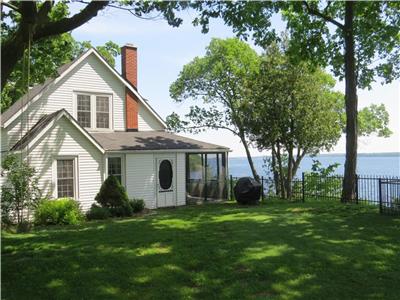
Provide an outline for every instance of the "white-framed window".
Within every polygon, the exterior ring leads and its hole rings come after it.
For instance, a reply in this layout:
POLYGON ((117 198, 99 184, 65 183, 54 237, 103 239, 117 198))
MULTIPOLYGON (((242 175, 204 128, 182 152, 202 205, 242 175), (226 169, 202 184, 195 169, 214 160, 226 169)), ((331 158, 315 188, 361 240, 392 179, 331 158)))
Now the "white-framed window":
POLYGON ((91 99, 90 95, 81 94, 77 94, 77 120, 80 125, 85 128, 90 128, 91 126, 91 99))
POLYGON ((81 126, 87 129, 96 130, 112 129, 112 99, 111 95, 104 94, 100 94, 84 92, 75 92, 75 115, 76 119, 81 126))
POLYGON ((53 164, 53 185, 54 183, 53 196, 55 198, 60 198, 67 197, 72 198, 78 200, 79 196, 78 189, 78 156, 70 155, 64 156, 58 156, 54 157, 53 164))
POLYGON ((75 166, 74 159, 57 159, 56 163, 57 167, 57 198, 69 197, 70 198, 75 198, 75 166))
POLYGON ((109 124, 110 122, 110 112, 109 97, 107 96, 96 96, 96 128, 110 128, 109 124))
POLYGON ((117 178, 122 185, 123 182, 123 177, 122 179, 123 172, 122 157, 120 156, 114 156, 112 157, 108 157, 108 176, 112 175, 113 176, 117 178))

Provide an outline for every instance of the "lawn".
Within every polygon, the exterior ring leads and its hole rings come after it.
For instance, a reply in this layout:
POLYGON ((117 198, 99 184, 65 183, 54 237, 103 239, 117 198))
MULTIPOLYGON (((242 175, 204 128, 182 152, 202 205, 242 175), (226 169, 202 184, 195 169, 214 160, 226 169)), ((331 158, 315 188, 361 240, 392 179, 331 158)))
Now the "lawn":
POLYGON ((303 203, 271 203, 256 207, 240 207, 233 203, 214 204, 159 210, 150 215, 138 218, 100 222, 92 222, 76 227, 51 227, 37 230, 28 234, 2 233, 2 299, 246 299, 400 299, 400 218, 379 215, 375 209, 324 202, 307 202, 303 203))

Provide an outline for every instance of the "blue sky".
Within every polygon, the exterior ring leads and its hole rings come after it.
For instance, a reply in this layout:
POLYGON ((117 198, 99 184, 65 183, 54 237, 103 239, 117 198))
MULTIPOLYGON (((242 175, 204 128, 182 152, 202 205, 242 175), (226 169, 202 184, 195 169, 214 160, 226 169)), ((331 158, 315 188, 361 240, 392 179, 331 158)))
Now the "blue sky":
MULTIPOLYGON (((201 56, 205 53, 205 49, 212 37, 225 38, 234 36, 233 31, 220 20, 213 20, 210 25, 210 33, 202 34, 200 28, 192 26, 193 13, 189 11, 181 13, 185 23, 178 28, 171 27, 164 20, 145 20, 139 19, 124 11, 110 8, 100 12, 98 16, 72 32, 73 36, 78 40, 89 40, 95 45, 101 45, 110 40, 122 46, 127 43, 132 43, 138 47, 138 89, 144 97, 149 99, 150 103, 163 118, 173 112, 183 115, 188 112, 189 105, 195 105, 194 101, 182 104, 176 104, 169 96, 169 86, 177 77, 183 66, 197 56, 201 56)), ((359 108, 367 106, 373 103, 384 103, 390 115, 390 128, 394 133, 390 138, 366 137, 359 138, 359 152, 373 153, 378 152, 400 152, 400 79, 391 84, 383 86, 379 83, 373 83, 371 91, 359 90, 359 108)), ((233 151, 231 156, 245 156, 244 150, 237 137, 233 136, 230 132, 209 130, 207 132, 195 135, 186 135, 204 141, 229 146, 233 151)), ((284 24, 278 16, 274 16, 273 21, 273 26, 280 31, 284 29, 284 24)), ((332 152, 339 153, 345 153, 345 143, 343 137, 332 152)), ((344 82, 337 82, 336 88, 344 93, 344 82)), ((83 5, 75 3, 73 7, 73 12, 83 5)), ((256 155, 263 155, 253 148, 252 153, 256 155)), ((120 71, 120 61, 118 57, 116 67, 120 71)), ((259 52, 261 50, 251 45, 259 52)))

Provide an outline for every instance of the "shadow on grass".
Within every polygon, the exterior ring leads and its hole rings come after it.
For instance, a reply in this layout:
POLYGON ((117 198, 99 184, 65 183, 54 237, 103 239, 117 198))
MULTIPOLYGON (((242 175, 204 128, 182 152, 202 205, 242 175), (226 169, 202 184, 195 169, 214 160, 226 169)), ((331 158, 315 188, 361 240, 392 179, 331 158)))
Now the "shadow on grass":
POLYGON ((40 229, 30 234, 16 235, 4 233, 2 237, 2 298, 7 299, 129 299, 176 299, 187 298, 210 299, 355 299, 378 298, 397 299, 400 274, 400 242, 399 237, 400 219, 381 216, 373 209, 322 202, 284 204, 273 202, 257 207, 241 207, 231 203, 158 210, 155 215, 132 219, 92 222, 79 227, 65 227, 40 229))

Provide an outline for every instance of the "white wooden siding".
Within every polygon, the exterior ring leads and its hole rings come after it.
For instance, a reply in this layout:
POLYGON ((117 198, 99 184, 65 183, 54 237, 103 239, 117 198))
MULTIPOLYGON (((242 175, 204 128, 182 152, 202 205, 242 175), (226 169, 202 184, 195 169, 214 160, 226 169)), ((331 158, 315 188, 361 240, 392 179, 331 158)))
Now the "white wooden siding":
POLYGON ((31 150, 29 157, 31 165, 36 168, 39 179, 39 187, 42 191, 44 196, 47 195, 51 197, 55 194, 55 186, 56 172, 53 168, 54 160, 61 156, 73 156, 77 157, 78 163, 78 168, 76 171, 78 183, 78 200, 81 204, 81 208, 85 211, 90 208, 91 204, 95 202, 94 199, 100 188, 103 178, 103 154, 81 133, 66 119, 62 118, 57 123, 31 150))
POLYGON ((177 206, 185 205, 186 203, 186 157, 185 153, 177 153, 176 173, 177 183, 177 206))
MULTIPOLYGON (((37 122, 43 115, 51 113, 64 108, 72 115, 76 118, 74 93, 80 92, 112 94, 112 110, 113 130, 118 131, 124 131, 126 127, 125 96, 125 86, 94 54, 90 55, 78 65, 66 76, 56 84, 51 86, 38 100, 28 106, 24 114, 24 123, 23 134, 37 122)), ((138 123, 139 131, 164 130, 163 126, 149 110, 143 105, 139 103, 138 123)), ((21 127, 20 122, 21 118, 19 117, 8 126, 9 146, 13 146, 21 137, 21 127)))
MULTIPOLYGON (((74 117, 74 92, 82 92, 112 94, 113 129, 120 131, 125 130, 125 87, 121 81, 104 66, 96 56, 90 55, 65 77, 54 86, 50 87, 42 96, 42 97, 28 107, 25 114, 29 113, 29 123, 31 128, 43 115, 51 113, 64 108, 74 117)), ((11 146, 16 143, 20 136, 20 118, 18 118, 7 128, 11 146)))
MULTIPOLYGON (((157 178, 156 173, 156 158, 162 157, 163 153, 158 153, 156 154, 126 154, 126 187, 129 198, 140 198, 144 200, 147 208, 153 209, 157 207, 156 182, 157 178)), ((185 153, 178 153, 175 155, 173 153, 169 153, 165 155, 168 157, 176 156, 176 170, 174 170, 176 178, 176 203, 178 206, 186 204, 186 170, 185 153)))
POLYGON ((139 104, 138 123, 138 130, 141 131, 155 131, 164 130, 163 126, 160 123, 150 112, 144 105, 139 104))
POLYGON ((126 154, 126 185, 127 191, 129 198, 140 198, 144 200, 147 208, 151 209, 156 208, 155 182, 156 178, 154 158, 154 154, 126 154))

